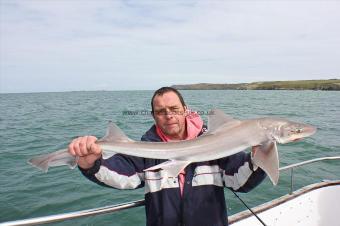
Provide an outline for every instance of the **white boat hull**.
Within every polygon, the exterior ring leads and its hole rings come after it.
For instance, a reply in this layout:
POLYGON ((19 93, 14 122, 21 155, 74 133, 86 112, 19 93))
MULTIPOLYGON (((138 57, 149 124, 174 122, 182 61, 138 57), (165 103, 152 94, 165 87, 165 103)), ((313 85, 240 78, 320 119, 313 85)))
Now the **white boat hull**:
MULTIPOLYGON (((340 181, 333 181, 329 182, 324 182, 313 184, 298 190, 291 194, 269 202, 253 209, 265 224, 269 226, 329 226, 340 226, 339 213, 340 215, 340 181)), ((248 210, 234 215, 229 218, 230 225, 235 226, 262 226, 261 222, 253 215, 248 210)))

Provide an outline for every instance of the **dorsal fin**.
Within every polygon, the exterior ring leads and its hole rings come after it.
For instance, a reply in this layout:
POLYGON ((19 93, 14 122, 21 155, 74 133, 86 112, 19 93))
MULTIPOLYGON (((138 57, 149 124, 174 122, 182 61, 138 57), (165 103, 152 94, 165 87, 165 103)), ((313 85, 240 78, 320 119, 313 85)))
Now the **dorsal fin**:
POLYGON ((216 109, 214 109, 210 111, 208 117, 208 133, 213 133, 219 128, 223 126, 224 128, 227 127, 232 127, 237 125, 241 122, 240 121, 235 119, 230 116, 225 114, 222 110, 216 109))
POLYGON ((102 139, 101 137, 100 141, 107 142, 127 142, 132 141, 131 139, 127 137, 123 131, 114 123, 111 121, 109 121, 108 127, 106 133, 106 134, 102 139))

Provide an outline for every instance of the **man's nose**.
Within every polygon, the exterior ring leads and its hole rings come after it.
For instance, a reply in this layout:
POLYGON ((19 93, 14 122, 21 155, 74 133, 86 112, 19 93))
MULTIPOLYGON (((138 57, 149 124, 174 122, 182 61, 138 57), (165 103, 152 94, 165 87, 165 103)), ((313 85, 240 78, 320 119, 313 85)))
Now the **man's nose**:
POLYGON ((172 118, 173 116, 173 112, 169 110, 168 109, 165 113, 166 118, 172 118))
POLYGON ((166 111, 165 117, 168 119, 172 118, 173 116, 172 112, 168 111, 167 113, 166 111))

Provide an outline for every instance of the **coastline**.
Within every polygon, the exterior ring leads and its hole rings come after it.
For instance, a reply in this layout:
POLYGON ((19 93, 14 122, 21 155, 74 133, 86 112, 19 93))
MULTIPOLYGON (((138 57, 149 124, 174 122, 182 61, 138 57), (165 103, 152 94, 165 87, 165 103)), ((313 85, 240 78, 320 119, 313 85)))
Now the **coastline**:
POLYGON ((225 84, 205 83, 172 85, 172 87, 181 90, 315 90, 336 91, 340 91, 340 79, 330 79, 328 80, 308 80, 286 81, 275 81, 259 82, 245 83, 225 84))

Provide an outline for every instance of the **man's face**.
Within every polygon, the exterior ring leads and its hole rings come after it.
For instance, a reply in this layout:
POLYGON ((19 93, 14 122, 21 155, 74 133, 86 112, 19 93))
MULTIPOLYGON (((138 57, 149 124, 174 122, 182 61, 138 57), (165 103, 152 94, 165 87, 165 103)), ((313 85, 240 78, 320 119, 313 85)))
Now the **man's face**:
POLYGON ((160 128, 163 132, 165 134, 173 139, 184 139, 186 135, 186 126, 185 124, 186 108, 182 106, 179 98, 175 93, 170 91, 165 93, 162 95, 156 95, 153 100, 154 114, 154 118, 156 123, 160 128))

